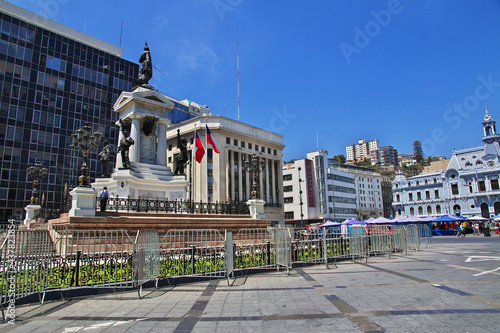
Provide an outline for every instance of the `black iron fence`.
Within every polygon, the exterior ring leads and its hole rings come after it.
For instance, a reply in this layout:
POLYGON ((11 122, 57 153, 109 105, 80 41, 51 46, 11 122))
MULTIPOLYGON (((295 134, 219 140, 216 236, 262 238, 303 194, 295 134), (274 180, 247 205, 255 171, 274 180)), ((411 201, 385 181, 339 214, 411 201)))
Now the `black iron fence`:
MULTIPOLYGON (((167 200, 143 198, 133 199, 126 197, 121 198, 117 196, 108 199, 106 206, 106 211, 123 212, 156 212, 179 213, 202 214, 220 214, 243 215, 250 215, 247 203, 202 202, 194 202, 187 200, 167 200)), ((97 210, 100 211, 101 207, 100 198, 97 198, 97 210)))

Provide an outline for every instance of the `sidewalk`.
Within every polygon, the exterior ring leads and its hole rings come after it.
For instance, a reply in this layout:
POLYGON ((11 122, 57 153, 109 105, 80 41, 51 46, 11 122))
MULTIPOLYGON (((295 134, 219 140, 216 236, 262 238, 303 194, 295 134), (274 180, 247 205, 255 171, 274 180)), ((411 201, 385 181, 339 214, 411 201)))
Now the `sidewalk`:
POLYGON ((230 287, 225 279, 200 282, 143 291, 143 299, 138 299, 136 291, 102 295, 16 307, 16 325, 0 324, 0 332, 11 332, 216 332, 399 332, 500 332, 500 238, 468 237, 462 240, 455 237, 434 237, 432 245, 417 252, 409 251, 407 256, 375 257, 369 258, 367 263, 341 262, 327 270, 323 265, 307 266, 292 269, 289 276, 282 270, 236 278, 230 287))

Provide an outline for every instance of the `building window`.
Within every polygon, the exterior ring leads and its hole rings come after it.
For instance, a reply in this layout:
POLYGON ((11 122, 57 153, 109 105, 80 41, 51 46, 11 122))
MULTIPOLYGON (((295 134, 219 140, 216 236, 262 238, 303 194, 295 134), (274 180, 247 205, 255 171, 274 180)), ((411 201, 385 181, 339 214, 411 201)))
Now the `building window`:
POLYGON ((293 197, 286 197, 284 198, 284 202, 285 204, 289 203, 293 203, 293 197))
POLYGON ((441 209, 440 205, 437 205, 436 208, 436 214, 441 214, 441 209))
POLYGON ((432 207, 431 206, 427 206, 427 214, 430 215, 432 214, 432 207))
POLYGON ((294 218, 294 213, 293 211, 291 212, 285 212, 285 219, 289 220, 293 220, 294 218))
POLYGON ((435 198, 439 198, 439 190, 434 190, 434 196, 435 198))
POLYGON ((261 147, 261 152, 264 153, 265 151, 265 147, 261 147))
POLYGON ((275 148, 273 152, 274 156, 277 156, 277 151, 275 148))
POLYGON ((292 179, 292 174, 286 174, 288 175, 283 175, 283 181, 293 180, 292 179))
POLYGON ((417 192, 417 200, 421 200, 422 199, 421 196, 421 192, 417 192))
POLYGON ((453 184, 452 183, 451 188, 452 195, 457 195, 459 194, 458 185, 459 184, 453 184))
POLYGON ((410 209, 410 215, 414 215, 414 209, 412 206, 410 209))
POLYGON ((400 200, 400 196, 398 193, 396 196, 396 201, 399 202, 400 200))
POLYGON ((423 215, 423 209, 420 205, 418 208, 418 213, 419 215, 423 215))
POLYGON ((293 186, 291 185, 287 185, 289 186, 284 186, 283 189, 284 192, 289 192, 293 191, 293 186))
POLYGON ((252 143, 248 143, 248 149, 252 149, 252 143))
POLYGON ((493 179, 490 181, 491 189, 492 190, 499 190, 499 184, 498 179, 493 179))
POLYGON ((409 199, 409 201, 413 201, 413 193, 409 193, 408 195, 409 199))
POLYGON ((425 193, 426 195, 426 199, 431 199, 430 196, 430 191, 427 190, 425 193))
POLYGON ((234 146, 238 146, 238 141, 239 140, 235 139, 233 141, 234 146))
POLYGON ((240 144, 242 148, 245 148, 245 142, 243 141, 241 141, 240 144))
POLYGON ((230 144, 230 138, 228 137, 226 137, 226 144, 230 144))
POLYGON ((478 184, 478 188, 479 192, 483 192, 486 191, 485 182, 486 181, 479 181, 478 184))
POLYGON ((258 151, 259 150, 259 146, 257 145, 255 145, 255 151, 258 151))

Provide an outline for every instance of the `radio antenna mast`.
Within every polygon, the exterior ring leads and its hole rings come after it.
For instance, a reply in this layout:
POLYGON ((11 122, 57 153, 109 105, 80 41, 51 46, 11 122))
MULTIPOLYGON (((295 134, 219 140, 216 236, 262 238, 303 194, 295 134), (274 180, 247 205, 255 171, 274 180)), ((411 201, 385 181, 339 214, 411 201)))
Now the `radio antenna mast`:
POLYGON ((239 74, 239 34, 238 32, 237 41, 237 71, 236 76, 237 74, 237 84, 238 102, 238 121, 240 121, 240 93, 239 74))

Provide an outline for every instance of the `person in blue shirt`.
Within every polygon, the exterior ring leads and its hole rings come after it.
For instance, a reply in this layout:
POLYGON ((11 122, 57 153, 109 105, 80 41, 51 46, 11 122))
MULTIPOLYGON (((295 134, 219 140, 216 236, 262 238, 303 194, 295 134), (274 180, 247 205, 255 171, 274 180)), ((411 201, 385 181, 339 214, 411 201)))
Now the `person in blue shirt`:
POLYGON ((101 212, 105 212, 108 199, 110 194, 109 193, 107 190, 107 187, 104 187, 102 191, 100 193, 100 210, 101 212))

